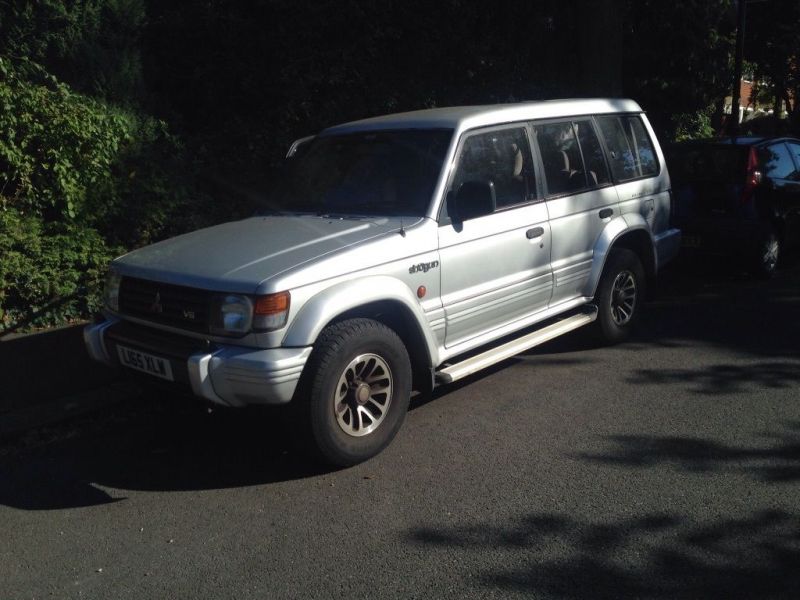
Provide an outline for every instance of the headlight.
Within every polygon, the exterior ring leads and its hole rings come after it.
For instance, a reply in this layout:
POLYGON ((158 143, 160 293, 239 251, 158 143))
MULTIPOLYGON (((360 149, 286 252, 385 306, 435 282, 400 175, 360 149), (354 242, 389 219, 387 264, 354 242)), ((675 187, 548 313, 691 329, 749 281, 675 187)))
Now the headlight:
POLYGON ((212 333, 224 335, 245 335, 250 329, 253 322, 253 303, 249 297, 241 295, 230 294, 215 297, 212 303, 211 322, 210 329, 212 333))
POLYGON ((253 327, 263 331, 268 331, 278 329, 282 327, 286 324, 288 318, 290 303, 290 293, 287 291, 261 296, 257 296, 254 309, 253 327))
POLYGON ((106 277, 104 295, 105 305, 111 310, 117 312, 119 311, 119 293, 122 276, 114 269, 110 268, 106 277))

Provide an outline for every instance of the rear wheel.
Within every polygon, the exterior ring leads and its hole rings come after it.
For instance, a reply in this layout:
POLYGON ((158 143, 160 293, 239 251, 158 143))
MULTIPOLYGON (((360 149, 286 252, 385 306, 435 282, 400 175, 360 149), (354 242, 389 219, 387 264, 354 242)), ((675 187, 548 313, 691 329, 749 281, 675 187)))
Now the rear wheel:
POLYGON ((305 429, 305 444, 313 455, 332 465, 347 466, 359 463, 379 453, 391 442, 402 424, 408 407, 411 389, 411 365, 405 346, 395 332, 381 323, 367 319, 350 319, 330 326, 321 333, 308 363, 293 403, 299 414, 299 424, 305 429))
POLYGON ((779 235, 774 227, 770 225, 766 227, 759 237, 753 259, 754 272, 758 277, 766 279, 770 278, 775 274, 780 256, 781 250, 781 243, 779 235))
POLYGON ((644 299, 645 285, 644 269, 637 255, 628 249, 620 248, 611 250, 601 277, 596 296, 598 311, 596 330, 603 341, 613 344, 626 340, 639 318, 642 303, 644 299))

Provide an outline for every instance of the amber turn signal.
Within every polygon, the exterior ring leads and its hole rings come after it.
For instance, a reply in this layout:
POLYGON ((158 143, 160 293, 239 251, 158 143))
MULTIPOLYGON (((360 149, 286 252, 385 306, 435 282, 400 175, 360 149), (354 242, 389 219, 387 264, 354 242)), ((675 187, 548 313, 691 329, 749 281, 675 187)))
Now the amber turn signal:
POLYGON ((290 293, 288 291, 262 296, 257 296, 253 313, 257 316, 267 316, 282 313, 288 310, 290 302, 290 293))

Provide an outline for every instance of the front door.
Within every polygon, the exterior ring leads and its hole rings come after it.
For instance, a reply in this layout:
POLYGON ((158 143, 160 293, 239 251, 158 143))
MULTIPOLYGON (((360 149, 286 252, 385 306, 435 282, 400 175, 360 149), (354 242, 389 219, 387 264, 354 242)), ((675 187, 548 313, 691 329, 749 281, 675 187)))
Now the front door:
POLYGON ((471 182, 489 183, 496 197, 494 209, 460 222, 445 214, 440 221, 439 234, 442 299, 446 316, 446 347, 450 348, 546 308, 552 291, 552 276, 550 268, 551 239, 546 207, 537 188, 527 129, 523 124, 467 133, 461 143, 458 160, 448 193, 448 207, 462 185, 471 182))

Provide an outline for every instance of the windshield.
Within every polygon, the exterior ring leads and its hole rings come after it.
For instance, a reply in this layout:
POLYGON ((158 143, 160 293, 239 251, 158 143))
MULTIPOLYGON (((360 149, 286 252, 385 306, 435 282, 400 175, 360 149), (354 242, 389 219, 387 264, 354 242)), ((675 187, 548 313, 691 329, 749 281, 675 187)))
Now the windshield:
POLYGON ((289 212, 311 212, 319 214, 399 216, 424 216, 427 212, 452 134, 452 130, 432 129, 428 130, 375 131, 317 137, 295 158, 289 159, 284 179, 276 188, 268 203, 268 209, 289 212))

